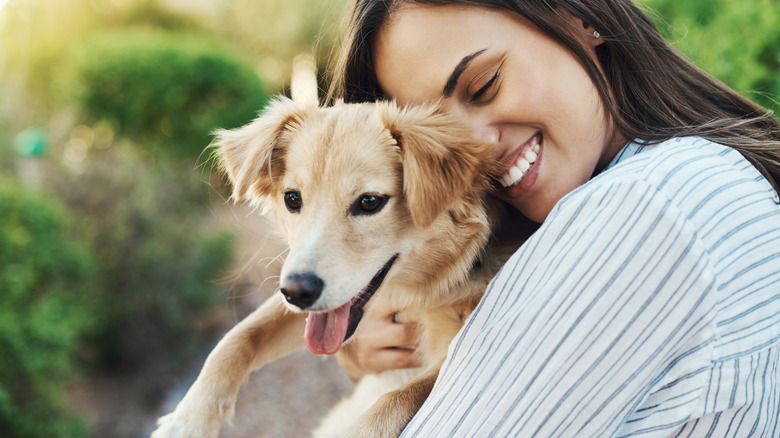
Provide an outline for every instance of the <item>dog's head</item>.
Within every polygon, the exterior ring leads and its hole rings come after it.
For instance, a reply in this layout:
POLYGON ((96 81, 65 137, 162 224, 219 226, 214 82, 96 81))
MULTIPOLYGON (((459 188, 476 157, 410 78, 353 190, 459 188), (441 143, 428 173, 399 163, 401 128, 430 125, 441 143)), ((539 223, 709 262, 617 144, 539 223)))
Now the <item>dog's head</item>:
MULTIPOLYGON (((311 312, 307 325, 306 341, 311 352, 332 355, 353 332, 362 315, 364 305, 384 281, 418 291, 419 296, 444 290, 465 279, 468 268, 485 244, 489 231, 481 199, 493 166, 490 145, 471 139, 468 131, 433 106, 401 107, 389 102, 365 104, 338 104, 328 108, 300 105, 282 97, 271 104, 255 121, 238 130, 218 132, 216 147, 218 157, 233 186, 233 199, 246 199, 270 214, 288 239, 289 253, 282 268, 280 286, 291 306, 311 312)), ((402 305, 414 304, 408 293, 402 305)), ((393 300, 392 285, 384 299, 393 300)))

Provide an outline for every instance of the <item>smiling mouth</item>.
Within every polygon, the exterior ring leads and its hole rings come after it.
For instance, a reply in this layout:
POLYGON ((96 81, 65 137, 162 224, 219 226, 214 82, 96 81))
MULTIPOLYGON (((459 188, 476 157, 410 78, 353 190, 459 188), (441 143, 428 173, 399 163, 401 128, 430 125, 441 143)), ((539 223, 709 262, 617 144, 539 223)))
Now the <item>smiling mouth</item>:
POLYGON ((307 348, 314 354, 323 355, 331 355, 336 353, 344 342, 353 335, 363 315, 365 306, 381 285, 399 254, 394 254, 374 276, 366 287, 348 302, 336 309, 326 312, 310 313, 307 319, 304 337, 307 348))
POLYGON ((533 164, 537 161, 542 139, 541 134, 536 134, 529 142, 529 146, 525 149, 523 153, 518 155, 513 164, 498 179, 504 188, 518 185, 528 173, 533 164))

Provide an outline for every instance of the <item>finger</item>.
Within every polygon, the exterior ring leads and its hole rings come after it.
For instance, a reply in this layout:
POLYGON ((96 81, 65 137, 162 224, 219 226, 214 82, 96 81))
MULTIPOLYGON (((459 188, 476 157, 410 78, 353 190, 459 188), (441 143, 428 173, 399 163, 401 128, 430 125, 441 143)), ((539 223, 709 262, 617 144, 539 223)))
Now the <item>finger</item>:
POLYGON ((392 313, 392 321, 395 323, 415 323, 419 322, 422 316, 422 312, 417 309, 411 309, 407 308, 405 309, 397 310, 392 313))
POLYGON ((366 358, 365 367, 375 372, 379 372, 392 369, 407 368, 413 368, 422 366, 418 356, 415 354, 414 350, 395 348, 397 349, 389 348, 378 351, 374 354, 366 358))
POLYGON ((418 343, 418 325, 415 323, 406 323, 404 324, 395 324, 391 327, 387 328, 384 342, 387 347, 396 347, 417 349, 418 343))
POLYGON ((367 351, 371 351, 389 348, 399 348, 416 349, 418 344, 417 324, 391 324, 375 325, 361 333, 357 333, 361 348, 367 351))
POLYGON ((401 324, 391 322, 392 314, 381 320, 367 321, 361 321, 355 336, 361 343, 370 348, 383 348, 395 346, 403 347, 416 344, 417 323, 407 323, 401 324))
POLYGON ((384 303, 376 303, 372 301, 366 306, 365 313, 363 316, 363 320, 376 321, 392 322, 392 317, 396 309, 388 306, 384 305, 384 303))
POLYGON ((410 323, 416 322, 411 317, 408 311, 401 310, 392 313, 392 322, 401 324, 410 323))

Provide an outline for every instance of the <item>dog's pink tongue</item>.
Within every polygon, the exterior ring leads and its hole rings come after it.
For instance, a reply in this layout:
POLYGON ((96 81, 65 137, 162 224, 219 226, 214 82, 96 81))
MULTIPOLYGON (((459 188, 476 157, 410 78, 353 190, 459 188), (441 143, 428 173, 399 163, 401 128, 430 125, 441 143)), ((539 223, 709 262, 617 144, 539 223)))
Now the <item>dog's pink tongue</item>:
POLYGON ((325 313, 310 313, 307 319, 304 338, 307 347, 313 354, 322 355, 331 355, 336 353, 339 349, 344 340, 348 328, 351 303, 348 303, 332 311, 325 313))

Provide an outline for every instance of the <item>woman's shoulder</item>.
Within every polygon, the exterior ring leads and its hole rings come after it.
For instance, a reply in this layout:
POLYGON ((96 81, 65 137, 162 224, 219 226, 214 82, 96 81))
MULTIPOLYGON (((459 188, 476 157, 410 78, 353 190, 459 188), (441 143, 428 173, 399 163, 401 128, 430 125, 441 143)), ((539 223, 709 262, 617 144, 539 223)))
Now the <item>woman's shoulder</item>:
POLYGON ((633 142, 626 145, 605 170, 588 182, 562 199, 551 213, 564 218, 581 210, 584 204, 596 202, 603 211, 612 211, 615 215, 630 214, 626 207, 641 200, 663 207, 666 215, 673 214, 680 220, 686 222, 694 229, 716 227, 720 224, 758 223, 754 218, 767 217, 760 223, 775 227, 780 219, 780 207, 777 203, 777 195, 770 184, 757 169, 736 150, 702 138, 690 137, 673 139, 652 145, 633 142))
POLYGON ((607 167, 603 174, 606 178, 624 178, 629 177, 642 178, 650 182, 656 181, 660 183, 674 176, 701 172, 716 172, 726 170, 727 165, 731 170, 735 164, 745 164, 739 168, 747 169, 750 164, 737 150, 700 137, 680 137, 653 144, 646 143, 636 140, 628 143, 618 154, 607 167))
MULTIPOLYGON (((637 218, 635 224, 626 219, 625 226, 640 231, 644 226, 637 222, 648 215, 685 231, 719 268, 722 276, 738 275, 719 265, 721 261, 730 261, 722 265, 739 266, 731 258, 733 254, 747 254, 744 246, 763 240, 780 241, 780 206, 777 202, 777 195, 768 181, 736 150, 704 139, 680 138, 653 145, 629 144, 605 171, 560 201, 554 211, 557 222, 576 223, 581 212, 591 207, 599 210, 607 222, 611 217, 637 218)), ((764 248, 768 253, 753 251, 741 260, 748 264, 778 257, 776 251, 764 248)))
POLYGON ((704 196, 711 201, 729 202, 734 198, 743 198, 750 193, 770 201, 776 200, 777 196, 769 183, 763 176, 743 155, 733 148, 699 137, 681 137, 654 144, 647 144, 637 141, 627 144, 604 171, 590 182, 595 186, 606 184, 640 182, 651 187, 667 198, 684 205, 704 196))

